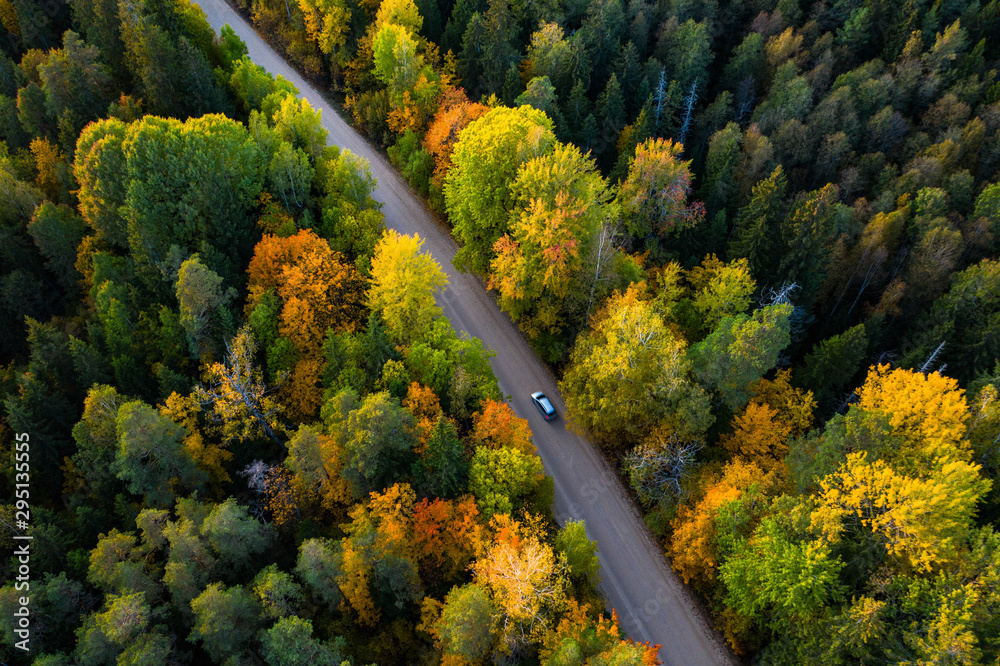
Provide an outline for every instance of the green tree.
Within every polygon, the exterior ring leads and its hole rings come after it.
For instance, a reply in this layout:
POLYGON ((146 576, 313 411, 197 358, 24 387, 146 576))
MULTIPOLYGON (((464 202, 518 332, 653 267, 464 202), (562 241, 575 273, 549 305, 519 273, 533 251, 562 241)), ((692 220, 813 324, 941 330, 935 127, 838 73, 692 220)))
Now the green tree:
POLYGON ((161 589, 146 570, 142 551, 131 533, 122 533, 113 528, 109 533, 100 535, 96 546, 90 553, 87 574, 87 579, 91 584, 108 593, 139 592, 145 593, 147 599, 152 600, 157 599, 161 589))
POLYGON ((307 202, 315 172, 310 164, 308 155, 300 148, 296 148, 286 141, 282 141, 271 158, 267 168, 267 176, 271 191, 278 195, 289 213, 299 213, 307 202))
POLYGON ((233 64, 229 82, 229 86, 235 93, 242 106, 244 113, 248 114, 253 110, 260 110, 265 99, 276 92, 284 95, 297 96, 299 92, 297 88, 281 76, 275 77, 268 72, 262 67, 252 62, 246 55, 233 64))
POLYGON ((626 26, 626 18, 622 2, 618 0, 599 0, 588 5, 580 33, 593 65, 592 82, 601 82, 606 79, 611 65, 618 55, 626 26))
POLYGON ((228 571, 238 573, 244 571, 252 565, 254 558, 264 553, 270 546, 274 538, 273 527, 262 523, 250 515, 246 506, 238 504, 234 498, 230 497, 224 502, 213 507, 200 526, 201 534, 211 546, 217 557, 218 562, 228 571))
POLYGON ((204 265, 197 254, 184 261, 179 268, 176 286, 176 294, 180 310, 180 323, 187 334, 192 355, 200 357, 212 348, 209 337, 213 332, 224 333, 224 328, 230 321, 231 316, 226 306, 237 297, 236 289, 223 290, 221 277, 204 265))
POLYGON ((198 251, 202 242, 207 242, 237 265, 246 265, 257 235, 249 215, 254 199, 261 191, 264 167, 259 149, 242 124, 220 115, 208 115, 183 122, 150 116, 129 126, 123 144, 127 190, 124 202, 128 223, 128 243, 140 274, 154 286, 162 279, 160 269, 169 253, 170 245, 177 245, 190 251, 198 251), (228 224, 216 224, 219 219, 229 220, 228 224))
POLYGON ((405 475, 411 461, 416 440, 414 431, 415 420, 412 414, 400 405, 399 401, 383 391, 369 395, 362 402, 360 407, 349 414, 342 433, 345 451, 344 478, 351 484, 356 497, 386 488, 405 475))
POLYGON ((517 109, 495 108, 463 129, 452 155, 453 165, 447 175, 444 188, 445 205, 456 235, 462 245, 455 259, 456 266, 467 267, 479 273, 485 273, 494 255, 493 245, 509 228, 509 218, 514 202, 511 185, 521 164, 552 150, 554 139, 552 123, 542 111, 526 106, 517 109))
POLYGON ((303 600, 301 588, 290 574, 280 571, 274 563, 259 571, 253 582, 253 589, 263 609, 265 615, 279 620, 293 616, 299 608, 303 600))
POLYGON ((470 661, 484 657, 487 653, 493 641, 492 629, 494 608, 488 593, 480 585, 468 584, 460 587, 456 586, 447 595, 436 628, 437 635, 446 654, 459 656, 470 661))
POLYGON ((262 622, 259 604, 252 594, 239 585, 227 588, 220 583, 212 583, 199 595, 191 601, 191 608, 194 614, 194 621, 189 640, 200 642, 205 651, 217 662, 221 662, 228 658, 239 657, 250 647, 262 622))
POLYGON ((106 504, 113 495, 118 484, 112 467, 118 448, 117 417, 119 408, 126 400, 113 387, 105 385, 95 385, 90 388, 84 403, 84 409, 81 419, 74 427, 72 433, 77 449, 71 458, 74 469, 79 476, 83 486, 77 491, 97 505, 106 504))
POLYGON ((750 315, 741 314, 724 318, 716 329, 704 340, 691 347, 688 353, 694 377, 704 386, 716 392, 718 399, 734 412, 743 407, 752 395, 751 386, 777 363, 778 355, 790 342, 789 318, 793 309, 790 304, 780 303, 756 310, 750 315))
POLYGON ((781 224, 782 238, 786 246, 778 269, 786 281, 796 283, 802 290, 802 302, 808 305, 812 303, 825 274, 831 250, 831 242, 834 236, 837 210, 836 203, 839 192, 837 187, 831 184, 821 189, 808 193, 794 204, 781 224))
POLYGON ((313 108, 307 100, 289 94, 283 96, 271 119, 275 132, 280 139, 289 143, 295 148, 302 150, 309 158, 311 163, 315 164, 322 157, 327 140, 328 133, 321 123, 321 110, 313 108))
POLYGON ((568 415, 576 425, 585 428, 610 445, 621 446, 630 441, 637 442, 658 425, 666 424, 687 436, 699 437, 712 422, 707 395, 689 380, 689 363, 684 355, 685 345, 665 324, 654 303, 646 297, 644 282, 628 288, 625 293, 616 292, 595 318, 589 331, 578 338, 559 389, 566 397, 568 415))
POLYGON ((116 420, 119 446, 112 469, 120 479, 126 482, 131 492, 143 495, 147 505, 158 507, 170 507, 178 493, 182 494, 201 487, 207 480, 206 474, 198 468, 183 444, 183 440, 187 433, 185 428, 162 416, 153 408, 139 400, 120 405, 116 420))
POLYGON ((992 333, 1000 323, 1000 261, 984 260, 952 276, 951 289, 936 300, 929 309, 915 319, 907 334, 907 351, 902 360, 904 366, 919 367, 932 359, 936 362, 948 364, 949 372, 964 382, 991 369, 1000 351, 992 333), (939 354, 933 354, 943 342, 944 346, 939 354))
POLYGON ((823 397, 846 387, 853 376, 857 374, 861 364, 866 355, 867 345, 867 337, 864 324, 859 324, 844 332, 826 339, 816 344, 810 353, 806 355, 803 366, 796 378, 801 385, 813 391, 819 401, 823 397))
POLYGON ((843 592, 838 577, 844 563, 831 554, 829 545, 818 539, 812 540, 793 534, 775 518, 765 518, 749 540, 740 540, 731 556, 719 566, 720 579, 726 587, 728 605, 743 617, 755 618, 765 614, 770 618, 769 625, 778 628, 793 621, 808 621, 820 614, 826 605, 841 600, 843 592))
POLYGON ((276 666, 310 666, 314 664, 336 664, 347 663, 342 654, 342 641, 337 641, 332 645, 312 637, 312 622, 293 615, 281 619, 263 633, 261 639, 263 655, 267 663, 276 666))
POLYGON ((736 123, 728 123, 726 127, 714 133, 710 139, 708 153, 706 159, 706 170, 705 179, 699 191, 706 204, 708 215, 712 216, 720 211, 729 211, 733 204, 732 197, 736 190, 735 171, 741 156, 742 132, 736 123))
POLYGON ((569 570, 569 575, 573 582, 586 584, 591 589, 596 589, 600 579, 600 563, 597 553, 598 547, 596 542, 588 538, 584 521, 580 520, 568 520, 555 536, 554 547, 556 552, 564 554, 569 570))
POLYGON ((441 414, 434 425, 424 446, 421 458, 415 465, 414 474, 418 488, 435 497, 454 497, 465 488, 468 471, 468 463, 465 459, 465 448, 453 423, 441 414))
POLYGON ((86 232, 86 225, 70 207, 61 205, 57 206, 47 201, 36 207, 27 229, 37 247, 46 260, 46 268, 57 277, 60 284, 68 294, 76 294, 79 290, 82 276, 76 268, 77 248, 86 232))
POLYGON ((101 117, 106 111, 110 100, 111 82, 105 67, 98 61, 99 53, 96 47, 88 45, 73 30, 67 30, 63 35, 63 48, 50 51, 45 61, 38 66, 38 74, 45 95, 46 109, 53 123, 66 124, 64 133, 70 143, 78 136, 81 128, 91 121, 101 117))
POLYGON ((341 577, 342 554, 340 542, 316 538, 304 540, 299 548, 297 563, 295 571, 298 576, 306 585, 316 599, 331 609, 337 606, 343 598, 339 587, 335 581, 341 577))
POLYGON ((488 518, 498 514, 511 514, 522 506, 528 495, 532 493, 544 475, 541 459, 537 456, 525 454, 518 450, 504 447, 497 449, 478 447, 473 456, 469 472, 469 490, 474 496, 482 514, 488 518))
POLYGON ((80 133, 75 152, 74 173, 78 185, 79 213, 101 240, 118 249, 128 249, 128 233, 126 217, 123 213, 129 184, 123 145, 129 126, 119 120, 110 118, 90 124, 80 133))

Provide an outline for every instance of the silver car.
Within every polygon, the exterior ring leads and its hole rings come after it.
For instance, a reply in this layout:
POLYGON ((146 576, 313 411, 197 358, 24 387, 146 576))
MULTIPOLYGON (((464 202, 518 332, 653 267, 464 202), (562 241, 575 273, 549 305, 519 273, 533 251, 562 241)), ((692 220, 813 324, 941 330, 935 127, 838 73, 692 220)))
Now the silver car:
POLYGON ((531 397, 534 404, 538 409, 546 421, 550 421, 556 418, 556 411, 547 397, 541 392, 536 392, 531 394, 531 397))

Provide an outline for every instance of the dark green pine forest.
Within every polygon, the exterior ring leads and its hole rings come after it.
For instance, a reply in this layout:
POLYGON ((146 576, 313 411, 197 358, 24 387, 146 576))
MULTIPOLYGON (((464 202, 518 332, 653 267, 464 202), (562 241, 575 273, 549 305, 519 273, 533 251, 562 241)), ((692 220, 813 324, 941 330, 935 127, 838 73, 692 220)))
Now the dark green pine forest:
MULTIPOLYGON (((270 44, 332 98, 428 202, 459 243, 456 267, 479 276, 537 353, 558 372, 570 427, 588 436, 614 464, 675 572, 696 592, 716 629, 745 664, 996 664, 1000 658, 1000 8, 999 0, 515 0, 233 0, 270 44)), ((506 404, 481 341, 456 333, 433 300, 448 280, 419 238, 388 231, 367 162, 328 143, 319 115, 289 82, 256 66, 232 28, 217 34, 190 0, 0 0, 0 551, 13 553, 16 536, 31 535, 31 650, 18 650, 16 563, 0 569, 0 661, 13 664, 656 664, 656 647, 630 641, 604 608, 596 548, 582 522, 555 523, 553 493, 527 423, 506 404), (30 444, 30 528, 18 525, 19 450, 26 433, 30 444)))

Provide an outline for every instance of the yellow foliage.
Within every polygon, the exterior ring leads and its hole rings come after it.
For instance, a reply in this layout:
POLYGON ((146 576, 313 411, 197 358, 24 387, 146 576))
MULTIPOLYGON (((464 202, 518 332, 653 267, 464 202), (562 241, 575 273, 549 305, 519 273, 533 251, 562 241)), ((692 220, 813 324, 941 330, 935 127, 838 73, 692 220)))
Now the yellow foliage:
POLYGON ((232 480, 225 469, 225 463, 232 459, 233 453, 213 443, 206 443, 198 427, 198 415, 201 411, 201 406, 193 396, 182 396, 174 391, 166 400, 164 405, 160 407, 160 414, 187 428, 188 434, 185 438, 183 444, 188 453, 200 468, 209 474, 210 482, 217 487, 232 480))
POLYGON ((812 514, 812 523, 828 541, 838 541, 847 522, 857 524, 859 532, 872 534, 885 548, 889 555, 920 571, 928 571, 954 558, 972 525, 978 499, 989 490, 990 482, 979 476, 980 467, 964 461, 947 462, 928 479, 920 479, 899 474, 882 460, 869 463, 865 452, 849 453, 847 460, 838 471, 821 481, 820 505, 812 514))
POLYGON ((770 470, 781 464, 788 452, 787 440, 792 428, 778 419, 778 412, 765 404, 750 402, 741 414, 733 419, 734 432, 721 438, 721 445, 736 456, 740 456, 764 470, 770 470))
POLYGON ((890 370, 887 364, 872 369, 860 391, 858 404, 861 409, 885 413, 895 433, 903 438, 907 445, 906 450, 896 452, 895 459, 908 468, 915 469, 921 463, 941 464, 952 460, 968 460, 972 445, 965 439, 970 410, 956 380, 937 373, 925 375, 917 371, 902 369, 890 370))
POLYGON ((371 309, 380 313, 387 328, 398 343, 405 343, 420 339, 430 328, 435 318, 441 314, 441 308, 435 303, 435 295, 446 287, 448 280, 437 261, 427 252, 421 251, 423 240, 419 235, 404 235, 390 229, 384 234, 377 247, 371 262, 372 282, 368 295, 368 304, 371 309))
POLYGON ((65 157, 61 152, 58 147, 46 138, 36 138, 30 142, 30 149, 35 159, 37 174, 35 182, 38 187, 51 201, 58 202, 60 198, 61 183, 58 172, 59 165, 65 161, 65 157))
POLYGON ((777 412, 776 419, 788 426, 790 436, 796 437, 805 433, 811 428, 813 420, 813 414, 816 404, 812 392, 794 387, 790 384, 791 370, 779 370, 773 380, 761 379, 754 385, 753 390, 755 396, 751 401, 766 404, 777 412))

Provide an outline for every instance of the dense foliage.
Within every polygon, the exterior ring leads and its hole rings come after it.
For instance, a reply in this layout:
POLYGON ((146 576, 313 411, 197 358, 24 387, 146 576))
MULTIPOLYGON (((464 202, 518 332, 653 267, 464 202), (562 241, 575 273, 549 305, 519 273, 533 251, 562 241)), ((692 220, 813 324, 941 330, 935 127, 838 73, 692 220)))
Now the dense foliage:
MULTIPOLYGON (((355 120, 453 227, 460 268, 480 274, 542 357, 559 366, 570 420, 615 459, 679 575, 703 595, 734 650, 769 663, 993 663, 999 658, 1000 331, 1000 4, 995 0, 514 1, 502 0, 236 0, 291 61, 339 94, 355 120)), ((25 0, 0 0, 5 56, 0 62, 2 269, 5 436, 25 430, 47 445, 32 455, 36 472, 50 479, 33 529, 49 575, 39 596, 53 625, 78 629, 51 634, 52 649, 93 661, 160 659, 259 657, 278 664, 291 646, 315 659, 385 660, 404 652, 455 663, 535 653, 542 663, 642 663, 644 649, 621 641, 613 620, 596 618, 586 535, 570 523, 552 539, 545 513, 549 491, 525 425, 505 410, 481 343, 456 336, 431 298, 446 282, 415 239, 383 233, 373 180, 355 156, 329 148, 314 110, 248 61, 231 31, 216 37, 187 2, 83 0, 45 12, 25 0)))
POLYGON ((520 3, 503 0, 390 0, 298 9, 340 19, 336 51, 269 0, 248 0, 256 25, 275 28, 290 57, 343 93, 359 127, 384 146, 413 186, 446 215, 461 246, 457 264, 481 275, 542 356, 560 367, 569 416, 618 462, 678 572, 704 595, 733 648, 771 663, 992 663, 998 658, 997 520, 1000 515, 997 435, 1000 194, 1000 4, 994 1, 614 0, 520 3))
MULTIPOLYGON (((602 609, 596 548, 581 522, 558 528, 551 513, 553 486, 532 443, 530 428, 503 400, 482 342, 454 332, 433 300, 448 280, 417 238, 386 231, 367 163, 330 145, 319 115, 287 80, 274 78, 246 58, 246 47, 227 27, 216 37, 200 9, 182 0, 85 0, 44 4, 0 1, 5 40, 0 58, 0 296, 2 491, 0 545, 10 554, 17 536, 31 536, 30 589, 19 586, 16 557, 0 573, 0 662, 16 664, 351 664, 438 663, 531 659, 557 664, 565 653, 596 663, 654 664, 656 648, 629 642, 602 609), (30 528, 15 514, 15 445, 27 435, 30 446, 30 528), (30 652, 19 649, 15 613, 30 596, 30 652)), ((385 4, 389 31, 375 42, 391 84, 393 54, 413 39, 395 25, 420 16, 385 4)), ((308 24, 334 56, 342 40, 326 20, 308 24)))

